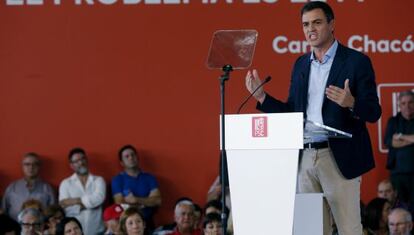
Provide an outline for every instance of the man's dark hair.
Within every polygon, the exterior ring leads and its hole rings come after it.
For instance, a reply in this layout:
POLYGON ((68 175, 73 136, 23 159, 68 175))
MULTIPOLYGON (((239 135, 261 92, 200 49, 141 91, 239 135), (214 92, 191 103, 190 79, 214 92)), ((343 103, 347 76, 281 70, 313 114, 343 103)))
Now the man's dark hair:
POLYGON ((86 155, 85 151, 83 151, 85 150, 79 147, 75 147, 77 148, 74 148, 69 151, 68 158, 71 163, 72 156, 75 154, 81 154, 86 155))
POLYGON ((128 149, 134 150, 133 151, 136 155, 138 154, 136 148, 132 145, 129 144, 124 146, 119 150, 118 154, 119 160, 120 161, 122 161, 122 155, 123 151, 127 150, 128 149))
POLYGON ((311 11, 315 9, 321 9, 324 13, 327 19, 328 24, 330 22, 334 19, 334 14, 332 9, 327 3, 319 1, 312 1, 314 2, 309 2, 302 7, 301 12, 301 16, 307 12, 311 11))

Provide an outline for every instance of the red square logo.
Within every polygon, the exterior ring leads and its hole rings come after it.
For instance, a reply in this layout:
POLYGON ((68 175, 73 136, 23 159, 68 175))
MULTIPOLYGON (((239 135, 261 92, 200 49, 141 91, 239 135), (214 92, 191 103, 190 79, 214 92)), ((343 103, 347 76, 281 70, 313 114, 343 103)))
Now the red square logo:
POLYGON ((265 117, 252 117, 252 137, 266 137, 268 136, 267 125, 267 117, 263 116, 265 117))

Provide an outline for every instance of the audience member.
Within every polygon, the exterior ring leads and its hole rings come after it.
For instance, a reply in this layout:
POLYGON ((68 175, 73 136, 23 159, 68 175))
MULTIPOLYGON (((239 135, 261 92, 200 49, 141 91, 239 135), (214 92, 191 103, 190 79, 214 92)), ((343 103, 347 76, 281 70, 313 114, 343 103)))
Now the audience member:
MULTIPOLYGON (((221 196, 222 186, 220 182, 220 176, 217 176, 215 180, 211 186, 210 187, 207 194, 207 202, 214 200, 218 200, 221 201, 221 196)), ((226 207, 230 209, 231 209, 231 203, 230 196, 229 187, 226 187, 226 195, 225 193, 226 207)))
MULTIPOLYGON (((172 233, 176 227, 176 223, 175 221, 169 224, 163 225, 157 228, 153 233, 153 235, 164 235, 172 233)), ((171 209, 175 210, 176 207, 180 202, 185 201, 193 202, 191 198, 187 197, 182 197, 178 199, 177 199, 175 203, 173 208, 171 209)))
POLYGON ((389 150, 387 163, 387 167, 391 172, 391 180, 394 187, 398 192, 400 199, 412 206, 414 203, 414 130, 414 93, 410 90, 405 92, 401 92, 398 98, 400 111, 396 116, 390 118, 387 124, 385 139, 385 143, 389 150))
POLYGON ((176 235, 201 235, 201 230, 199 229, 194 229, 194 206, 192 201, 181 201, 176 205, 174 213, 174 218, 177 225, 173 232, 169 234, 176 235))
POLYGON ((56 228, 57 224, 59 224, 62 219, 65 218, 65 214, 63 208, 60 206, 56 204, 54 205, 52 205, 46 208, 44 213, 45 219, 45 223, 46 229, 45 227, 44 235, 52 235, 56 234, 56 228))
POLYGON ((18 214, 18 221, 21 226, 21 235, 38 235, 43 233, 44 224, 43 223, 44 218, 40 211, 34 208, 27 208, 23 210, 18 214))
POLYGON ((102 217, 102 205, 105 199, 106 191, 106 187, 104 179, 102 177, 94 175, 89 172, 88 165, 87 156, 84 150, 80 148, 75 148, 70 151, 69 156, 70 167, 74 171, 73 175, 63 180, 60 185, 59 190, 59 203, 65 210, 65 214, 69 217, 74 217, 79 220, 84 230, 82 231, 87 235, 94 235, 105 232, 102 217))
POLYGON ((199 205, 194 203, 193 206, 194 204, 194 229, 196 229, 200 228, 200 225, 202 217, 203 216, 202 209, 199 205))
POLYGON ((6 214, 17 221, 17 215, 21 210, 23 202, 27 201, 29 199, 36 199, 40 201, 44 207, 48 206, 52 204, 56 203, 56 200, 54 192, 52 188, 49 184, 45 182, 39 177, 40 165, 40 160, 38 154, 31 152, 33 153, 28 153, 23 156, 22 164, 22 168, 24 177, 12 183, 7 187, 3 197, 2 204, 2 208, 6 214))
POLYGON ((145 231, 145 222, 143 217, 143 213, 136 207, 132 206, 132 207, 127 208, 122 214, 120 218, 121 231, 123 235, 143 235, 145 231))
POLYGON ((375 198, 369 202, 366 208, 365 229, 368 235, 388 235, 388 226, 387 228, 388 220, 388 215, 390 211, 391 207, 391 205, 388 201, 387 199, 379 198, 375 198))
POLYGON ((7 215, 5 214, 0 214, 0 234, 3 235, 19 235, 20 233, 20 227, 19 223, 18 223, 7 215))
POLYGON ((402 208, 396 208, 391 211, 388 217, 388 223, 389 231, 390 231, 389 235, 410 235, 413 226, 412 217, 409 211, 406 210, 402 208))
MULTIPOLYGON (((66 217, 61 220, 59 224, 57 224, 56 231, 56 235, 83 235, 83 229, 81 224, 79 220, 74 217, 66 217)), ((98 234, 100 233, 95 233, 95 235, 98 234)))
POLYGON ((42 214, 43 212, 43 207, 42 203, 38 200, 34 199, 30 199, 28 200, 24 202, 23 202, 21 210, 28 208, 33 208, 39 210, 42 214))
POLYGON ((217 213, 210 213, 206 215, 205 216, 203 223, 203 229, 204 235, 221 235, 222 233, 222 226, 221 215, 217 213))
POLYGON ((391 206, 392 209, 397 208, 401 208, 408 209, 408 205, 400 200, 399 201, 398 194, 398 193, 394 188, 390 180, 388 179, 384 179, 386 180, 381 181, 378 185, 377 197, 386 199, 390 202, 391 206))
POLYGON ((107 235, 117 235, 121 234, 119 220, 121 215, 124 210, 122 206, 118 204, 113 204, 105 209, 103 214, 103 218, 105 223, 106 230, 104 234, 107 235))
POLYGON ((138 163, 138 154, 134 146, 130 145, 126 145, 121 148, 118 155, 121 166, 125 169, 119 174, 112 179, 112 193, 115 203, 120 204, 127 204, 131 206, 136 206, 141 209, 144 214, 144 219, 148 228, 153 230, 154 226, 152 220, 153 215, 156 207, 161 205, 161 194, 158 187, 158 184, 154 176, 141 170, 138 163))

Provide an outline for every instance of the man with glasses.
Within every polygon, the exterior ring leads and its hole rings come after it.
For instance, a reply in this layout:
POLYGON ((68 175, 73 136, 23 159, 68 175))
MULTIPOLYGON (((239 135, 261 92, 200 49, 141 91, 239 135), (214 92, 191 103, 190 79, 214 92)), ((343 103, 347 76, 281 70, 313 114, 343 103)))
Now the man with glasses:
POLYGON ((411 213, 406 210, 401 208, 397 208, 393 210, 392 210, 388 216, 388 224, 390 235, 411 235, 410 231, 411 231, 413 226, 411 213))
POLYGON ((23 210, 18 214, 18 221, 21 226, 21 235, 36 235, 43 234, 43 225, 44 227, 43 221, 43 217, 42 213, 38 210, 34 208, 27 208, 23 210))
POLYGON ((24 177, 10 184, 5 191, 2 203, 2 208, 6 214, 15 220, 17 220, 17 216, 21 209, 24 202, 30 199, 35 199, 41 202, 44 207, 46 207, 56 203, 55 193, 50 185, 39 178, 40 162, 38 154, 32 152, 24 155, 22 162, 22 169, 24 177))
POLYGON ((104 179, 100 176, 96 176, 90 173, 88 167, 88 163, 86 154, 84 150, 80 148, 74 148, 69 153, 69 158, 70 166, 74 173, 73 175, 63 180, 60 185, 59 192, 59 203, 64 209, 67 217, 76 217, 80 222, 84 230, 84 235, 94 235, 104 232, 104 225, 102 219, 102 205, 105 199, 106 191, 106 187, 104 179))

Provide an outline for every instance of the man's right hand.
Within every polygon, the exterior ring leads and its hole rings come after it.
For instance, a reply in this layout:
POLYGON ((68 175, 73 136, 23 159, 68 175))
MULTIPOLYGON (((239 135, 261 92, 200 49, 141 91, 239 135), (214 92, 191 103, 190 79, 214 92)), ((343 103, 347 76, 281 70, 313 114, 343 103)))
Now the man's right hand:
MULTIPOLYGON (((249 70, 246 75, 245 82, 247 90, 252 94, 254 91, 262 82, 259 77, 257 70, 256 71, 255 69, 251 71, 249 70)), ((261 103, 263 103, 264 100, 266 95, 264 91, 263 87, 260 87, 253 95, 255 99, 261 103)))

